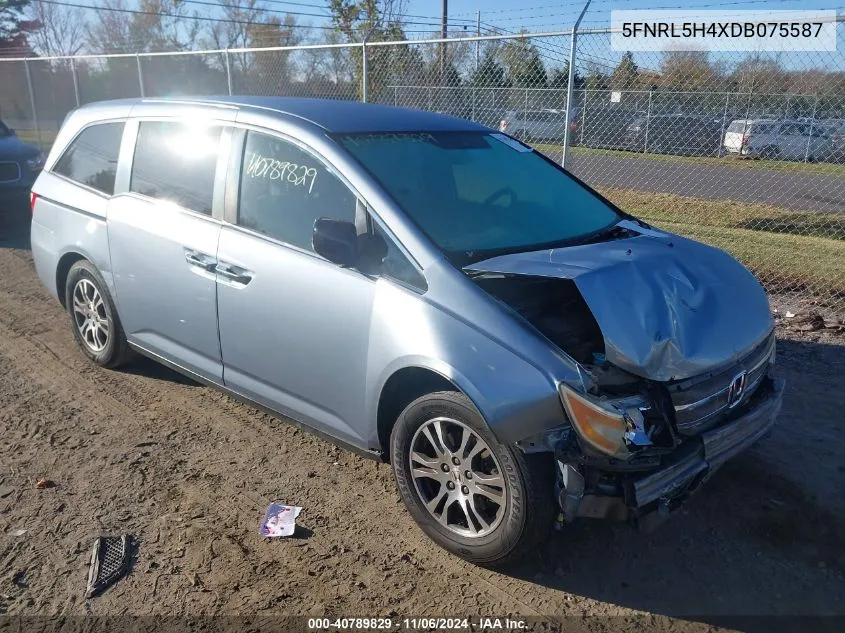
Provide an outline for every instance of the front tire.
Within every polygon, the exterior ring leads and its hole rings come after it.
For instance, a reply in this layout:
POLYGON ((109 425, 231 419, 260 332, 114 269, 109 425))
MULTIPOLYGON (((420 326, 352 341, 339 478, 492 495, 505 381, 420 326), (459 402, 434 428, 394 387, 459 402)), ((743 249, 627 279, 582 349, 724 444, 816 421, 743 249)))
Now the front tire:
POLYGON ((544 540, 552 524, 554 513, 552 489, 554 478, 551 460, 530 459, 520 451, 498 442, 468 398, 459 392, 445 391, 425 395, 412 402, 400 415, 391 433, 391 459, 399 493, 409 512, 426 534, 440 546, 471 562, 487 566, 504 566, 520 558, 544 540))
POLYGON ((91 263, 85 260, 80 260, 73 264, 67 276, 65 288, 65 301, 75 339, 87 357, 100 366, 111 368, 117 367, 128 361, 132 355, 113 301, 101 275, 91 263))

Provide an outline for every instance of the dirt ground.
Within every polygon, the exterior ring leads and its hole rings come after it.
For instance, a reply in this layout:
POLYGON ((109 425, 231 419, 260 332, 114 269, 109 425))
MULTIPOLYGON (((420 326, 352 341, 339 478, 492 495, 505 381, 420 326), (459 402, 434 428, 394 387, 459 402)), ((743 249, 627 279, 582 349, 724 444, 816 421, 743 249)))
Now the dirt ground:
POLYGON ((548 543, 507 575, 469 565, 437 548, 417 528, 399 501, 388 466, 358 457, 143 359, 120 371, 103 370, 87 362, 73 341, 66 314, 41 286, 35 275, 25 233, 11 236, 6 228, 0 251, 0 613, 21 615, 212 614, 300 614, 346 616, 575 616, 590 629, 615 628, 620 621, 688 623, 705 627, 720 615, 845 615, 845 335, 780 333, 777 368, 788 383, 784 408, 774 435, 721 469, 690 504, 655 532, 646 536, 622 525, 584 520, 554 534, 548 543), (96 599, 84 599, 90 547, 100 533, 131 533, 137 538, 137 556, 130 574, 96 599), (274 499, 303 506, 298 537, 271 541, 260 538, 257 527, 268 503, 274 499), (57 486, 40 491, 34 482, 48 476, 57 486), (583 616, 627 616, 614 619, 583 616))

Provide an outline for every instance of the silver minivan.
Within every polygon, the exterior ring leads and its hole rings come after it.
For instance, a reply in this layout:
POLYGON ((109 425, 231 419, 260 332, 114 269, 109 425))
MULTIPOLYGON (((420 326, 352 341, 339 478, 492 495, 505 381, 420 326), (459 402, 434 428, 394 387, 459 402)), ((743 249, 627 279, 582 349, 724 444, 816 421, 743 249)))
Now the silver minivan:
POLYGON ((784 383, 771 375, 776 347, 767 297, 756 279, 728 253, 660 230, 622 211, 552 161, 506 134, 467 121, 432 113, 350 102, 283 98, 231 97, 200 99, 135 99, 89 104, 69 114, 32 190, 32 250, 38 275, 69 313, 71 329, 85 355, 99 365, 116 368, 137 352, 371 457, 389 460, 407 510, 433 540, 467 560, 493 566, 517 559, 557 527, 581 517, 624 519, 648 527, 672 511, 724 462, 768 433, 780 409, 784 383))
POLYGON ((724 145, 726 152, 748 156, 772 159, 801 160, 814 161, 828 158, 832 148, 832 143, 825 126, 820 123, 814 125, 809 122, 790 120, 758 119, 741 119, 732 121, 725 132, 724 145))

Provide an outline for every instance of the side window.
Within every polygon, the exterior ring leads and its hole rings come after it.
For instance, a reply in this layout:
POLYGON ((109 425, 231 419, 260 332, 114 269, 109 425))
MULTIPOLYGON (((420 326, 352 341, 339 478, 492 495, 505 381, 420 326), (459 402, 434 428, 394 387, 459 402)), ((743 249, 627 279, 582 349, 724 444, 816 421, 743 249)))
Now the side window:
POLYGON ((321 161, 292 143, 277 137, 251 131, 247 133, 240 182, 240 196, 238 214, 238 224, 303 249, 312 250, 312 234, 315 220, 324 217, 355 223, 356 197, 321 161))
POLYGON ((413 287, 424 290, 428 287, 424 278, 418 270, 405 255, 396 244, 377 224, 373 223, 373 232, 381 237, 387 245, 387 253, 381 265, 380 275, 384 277, 388 277, 413 287))
POLYGON ((108 195, 113 195, 119 151, 124 127, 124 122, 94 124, 86 128, 77 136, 54 166, 53 171, 79 183, 84 184, 108 195))
POLYGON ((130 181, 130 190, 155 199, 170 201, 191 210, 210 215, 212 211, 212 201, 216 166, 221 136, 223 128, 202 123, 196 124, 168 121, 140 122, 130 181))

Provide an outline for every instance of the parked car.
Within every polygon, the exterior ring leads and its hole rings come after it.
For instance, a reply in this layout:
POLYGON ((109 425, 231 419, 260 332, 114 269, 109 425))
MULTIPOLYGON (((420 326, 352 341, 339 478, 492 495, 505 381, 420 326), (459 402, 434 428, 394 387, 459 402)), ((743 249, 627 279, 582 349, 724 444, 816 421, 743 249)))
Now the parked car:
POLYGON ((628 126, 625 137, 626 147, 632 151, 691 156, 708 156, 717 154, 722 137, 724 123, 722 117, 693 115, 659 115, 638 118, 628 126))
POLYGON ((783 382, 771 376, 776 343, 766 294, 750 272, 721 250, 652 227, 619 209, 546 157, 506 135, 471 122, 427 112, 354 102, 271 97, 181 98, 91 103, 69 114, 32 192, 32 254, 40 280, 68 312, 71 330, 83 352, 97 365, 116 368, 138 352, 276 415, 282 415, 367 456, 391 461, 400 496, 412 516, 435 542, 460 556, 490 566, 518 560, 544 539, 559 512, 566 524, 579 516, 620 518, 648 525, 675 508, 724 462, 768 433, 781 407, 783 382))
POLYGON ((830 162, 841 163, 845 162, 845 120, 839 119, 830 119, 820 123, 830 137, 831 141, 830 153, 824 158, 830 162))
POLYGON ((6 213, 15 207, 20 206, 25 210, 30 189, 43 165, 44 156, 39 149, 23 142, 18 138, 15 132, 0 121, 0 213, 6 213))
POLYGON ((636 112, 613 106, 599 106, 591 104, 579 112, 575 127, 577 132, 573 137, 574 144, 592 148, 611 149, 626 149, 625 133, 628 127, 640 114, 636 112))
POLYGON ((724 147, 727 152, 747 156, 775 159, 802 160, 806 159, 810 161, 826 157, 830 153, 832 146, 831 140, 824 127, 812 123, 789 120, 757 119, 739 119, 731 122, 724 136, 724 147))
MULTIPOLYGON (((566 110, 545 109, 530 111, 507 111, 499 126, 500 131, 527 142, 549 140, 563 140, 567 118, 566 110)), ((577 128, 573 118, 570 118, 570 131, 575 132, 577 128)))

